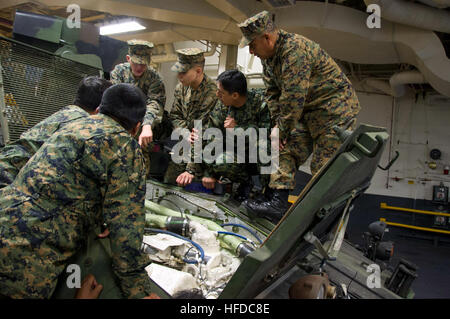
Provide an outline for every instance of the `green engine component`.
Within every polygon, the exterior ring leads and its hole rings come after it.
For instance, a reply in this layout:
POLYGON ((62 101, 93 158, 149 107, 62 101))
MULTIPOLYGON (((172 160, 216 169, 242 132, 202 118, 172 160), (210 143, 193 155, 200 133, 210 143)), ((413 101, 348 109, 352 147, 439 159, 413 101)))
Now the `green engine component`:
MULTIPOLYGON (((62 108, 73 103, 79 83, 84 76, 95 75, 100 75, 100 69, 59 57, 49 52, 9 38, 0 37, 0 58, 1 78, 0 95, 4 96, 0 101, 2 113, 0 115, 7 124, 8 134, 1 135, 9 138, 8 142, 5 137, 2 143, 16 141, 23 132, 62 108)), ((7 127, 2 125, 2 129, 7 127)))
POLYGON ((49 16, 17 11, 15 16, 13 33, 21 40, 26 41, 38 40, 31 43, 48 51, 54 51, 54 54, 76 62, 91 66, 95 68, 102 69, 102 60, 97 54, 80 54, 77 48, 78 42, 81 41, 86 45, 93 47, 99 47, 99 32, 98 28, 91 24, 87 23, 80 23, 80 28, 73 27, 69 27, 66 19, 58 17, 49 16), (53 48, 58 48, 56 52, 53 48), (61 43, 63 47, 59 48, 61 43))
MULTIPOLYGON (((147 200, 146 199, 145 204, 146 209, 153 213, 146 213, 146 223, 157 225, 164 228, 167 222, 167 217, 180 217, 180 213, 172 210, 163 206, 147 200), (160 218, 159 216, 155 216, 154 214, 166 216, 166 218, 160 218)), ((227 248, 239 256, 245 256, 254 249, 248 245, 245 240, 231 235, 220 235, 219 240, 225 244, 227 248)), ((212 231, 227 231, 219 225, 213 221, 200 217, 188 214, 184 214, 184 217, 190 220, 196 221, 202 224, 212 231)))

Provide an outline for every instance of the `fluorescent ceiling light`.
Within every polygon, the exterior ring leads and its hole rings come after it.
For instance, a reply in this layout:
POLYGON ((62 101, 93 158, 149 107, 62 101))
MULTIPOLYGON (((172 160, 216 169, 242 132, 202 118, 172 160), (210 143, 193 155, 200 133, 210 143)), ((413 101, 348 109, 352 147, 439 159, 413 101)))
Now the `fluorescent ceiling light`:
POLYGON ((134 31, 143 30, 147 28, 143 26, 142 25, 135 21, 126 21, 128 22, 123 22, 115 24, 105 25, 100 27, 100 35, 107 35, 134 31))

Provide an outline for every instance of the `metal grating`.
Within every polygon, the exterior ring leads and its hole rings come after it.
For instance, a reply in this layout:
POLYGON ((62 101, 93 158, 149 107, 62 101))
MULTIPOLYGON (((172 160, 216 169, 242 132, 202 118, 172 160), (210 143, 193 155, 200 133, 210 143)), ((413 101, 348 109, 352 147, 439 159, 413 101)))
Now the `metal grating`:
POLYGON ((0 38, 0 64, 2 72, 6 114, 9 130, 10 142, 14 141, 19 138, 21 133, 65 106, 73 103, 78 85, 82 78, 89 75, 99 75, 98 69, 59 57, 47 52, 4 38, 0 38))

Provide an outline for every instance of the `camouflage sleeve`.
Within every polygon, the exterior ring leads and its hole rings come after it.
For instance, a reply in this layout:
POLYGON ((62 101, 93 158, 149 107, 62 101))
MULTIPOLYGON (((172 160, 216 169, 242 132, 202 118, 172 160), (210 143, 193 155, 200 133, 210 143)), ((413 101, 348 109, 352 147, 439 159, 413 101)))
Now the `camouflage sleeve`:
POLYGON ((276 123, 280 115, 278 100, 280 96, 280 90, 273 79, 271 75, 266 73, 266 70, 264 70, 264 75, 263 79, 266 86, 265 94, 268 108, 270 113, 271 121, 271 127, 275 126, 276 123))
MULTIPOLYGON (((245 131, 250 128, 254 129, 256 132, 259 139, 259 128, 265 128, 269 129, 266 136, 270 136, 271 120, 270 114, 269 112, 267 103, 263 99, 259 99, 257 104, 253 105, 251 110, 252 114, 252 121, 245 123, 241 123, 237 118, 237 125, 234 129, 240 128, 244 131, 243 133, 245 136, 245 131)), ((238 136, 240 135, 234 133, 238 136)))
POLYGON ((112 257, 112 267, 120 282, 120 286, 125 297, 130 298, 141 298, 150 295, 150 281, 145 268, 150 262, 141 251, 145 222, 145 210, 144 206, 145 192, 144 165, 141 151, 137 148, 125 147, 112 165, 108 173, 107 188, 104 201, 103 210, 104 221, 107 223, 110 234, 112 257))
POLYGON ((21 169, 51 135, 58 130, 60 126, 60 122, 66 120, 59 112, 39 123, 27 131, 21 134, 19 139, 3 147, 0 151, 0 189, 12 183, 21 169))
POLYGON ((203 130, 207 127, 209 120, 209 115, 214 109, 217 104, 221 104, 222 103, 218 103, 218 99, 214 90, 209 89, 206 94, 206 92, 205 91, 206 96, 204 100, 199 104, 197 105, 198 109, 196 113, 198 117, 194 119, 197 120, 201 120, 202 122, 203 130))
POLYGON ((116 65, 112 72, 111 70, 110 77, 110 81, 113 85, 116 84, 123 83, 123 78, 122 80, 121 73, 119 67, 119 65, 116 65))
POLYGON ((36 152, 41 145, 37 145, 32 142, 27 140, 19 139, 19 140, 5 146, 0 150, 0 189, 5 187, 9 185, 13 182, 20 170, 36 152))
POLYGON ((174 99, 172 107, 170 114, 170 118, 172 122, 173 126, 174 129, 179 128, 188 128, 188 122, 184 113, 183 108, 183 103, 182 98, 183 94, 182 90, 183 90, 182 86, 178 85, 175 89, 174 95, 174 99))
POLYGON ((80 108, 73 106, 69 106, 63 108, 21 134, 19 139, 7 145, 2 149, 0 151, 0 189, 12 183, 20 170, 38 150, 43 145, 46 140, 66 124, 75 120, 90 115, 80 108))
MULTIPOLYGON (((208 115, 207 123, 205 128, 217 128, 224 132, 225 132, 224 127, 224 123, 227 116, 229 112, 230 107, 226 107, 220 100, 218 100, 212 111, 208 115)), ((213 166, 214 165, 203 162, 201 166, 201 170, 202 176, 207 177, 214 177, 213 166)), ((211 142, 209 139, 206 143, 211 142)))
POLYGON ((203 162, 202 169, 203 177, 215 177, 214 174, 213 166, 212 164, 204 163, 203 162))
POLYGON ((259 118, 259 123, 258 123, 260 128, 270 128, 271 126, 271 120, 268 104, 265 100, 263 100, 260 107, 259 118))
MULTIPOLYGON (((197 118, 192 120, 202 120, 202 134, 204 134, 205 130, 210 127, 211 123, 210 113, 214 111, 214 109, 219 108, 221 104, 217 98, 215 91, 215 85, 212 90, 211 87, 205 94, 205 99, 198 106, 197 118)), ((194 172, 197 177, 205 176, 205 166, 202 164, 192 162, 188 163, 186 168, 194 172)), ((223 111, 217 109, 219 114, 223 117, 223 111)), ((207 143, 206 141, 202 141, 202 145, 203 149, 207 143)), ((192 149, 192 158, 194 158, 193 147, 192 149)), ((221 119, 217 119, 217 123, 220 123, 221 119)), ((223 128, 223 122, 226 118, 223 118, 222 125, 223 128)))
POLYGON ((186 171, 188 171, 193 172, 196 178, 200 178, 206 176, 204 175, 205 171, 205 167, 204 163, 197 163, 191 162, 186 164, 186 171))
POLYGON ((156 118, 160 123, 164 109, 166 101, 165 87, 163 82, 160 76, 155 72, 150 85, 147 92, 147 111, 143 121, 143 125, 152 125, 156 118))
POLYGON ((229 107, 226 107, 219 99, 211 111, 207 115, 207 117, 205 123, 205 128, 212 128, 210 127, 218 128, 222 130, 224 125, 224 122, 228 114, 228 111, 229 107))
POLYGON ((283 60, 281 80, 282 85, 281 92, 278 102, 279 116, 276 122, 278 125, 280 132, 280 138, 285 139, 289 136, 289 132, 293 129, 300 119, 305 102, 312 70, 313 61, 310 61, 312 57, 308 56, 306 52, 301 51, 301 53, 288 51, 283 56, 283 60))

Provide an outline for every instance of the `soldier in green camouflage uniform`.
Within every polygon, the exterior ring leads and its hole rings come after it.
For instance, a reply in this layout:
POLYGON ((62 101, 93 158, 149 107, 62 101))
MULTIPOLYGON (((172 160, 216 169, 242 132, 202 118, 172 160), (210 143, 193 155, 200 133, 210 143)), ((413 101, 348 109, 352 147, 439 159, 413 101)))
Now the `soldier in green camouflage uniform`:
POLYGON ((280 146, 279 168, 277 172, 271 175, 270 188, 274 190, 271 201, 262 203, 248 202, 247 206, 253 211, 262 216, 274 217, 277 221, 287 208, 288 192, 295 187, 295 174, 298 168, 312 154, 311 171, 314 175, 333 155, 341 143, 332 126, 344 127, 356 117, 360 109, 359 102, 351 83, 333 59, 316 43, 300 35, 285 32, 276 28, 266 10, 238 25, 244 36, 239 46, 249 45, 250 53, 254 54, 262 60, 265 81, 267 89, 266 96, 271 115, 272 127, 279 128, 280 146))
MULTIPOLYGON (((215 107, 209 116, 209 122, 208 127, 213 127, 221 129, 225 140, 227 129, 236 131, 238 129, 245 131, 250 128, 254 129, 256 133, 259 133, 259 128, 270 130, 270 116, 267 104, 264 100, 263 89, 253 89, 247 90, 247 82, 244 74, 237 70, 229 70, 220 74, 217 79, 217 95, 221 103, 217 103, 215 107)), ((237 149, 237 144, 235 140, 234 156, 231 163, 227 163, 227 158, 226 154, 217 158, 216 162, 211 164, 203 163, 204 171, 204 176, 213 178, 214 182, 221 177, 227 178, 233 182, 240 183, 240 189, 238 190, 239 198, 245 198, 250 188, 250 177, 253 175, 260 175, 258 163, 250 163, 249 156, 249 146, 249 142, 247 137, 245 145, 245 163, 237 163, 237 151, 244 151, 237 149)), ((268 139, 258 139, 257 146, 264 147, 267 155, 268 139)), ((266 176, 262 176, 262 180, 266 180, 266 176)), ((263 187, 268 182, 262 182, 263 187)), ((215 187, 211 183, 210 188, 215 187)), ((224 153, 226 147, 224 142, 224 153)))
POLYGON ((166 101, 165 88, 164 84, 159 74, 150 66, 153 44, 149 42, 137 39, 128 41, 129 48, 129 52, 126 63, 116 65, 110 75, 112 84, 123 83, 130 83, 140 88, 147 97, 147 111, 141 129, 138 140, 143 150, 146 164, 147 172, 150 171, 149 149, 153 140, 153 134, 152 127, 161 121, 166 101))
POLYGON ((74 104, 65 107, 21 134, 20 139, 7 145, 0 150, 0 189, 12 183, 20 170, 44 143, 51 135, 69 123, 75 120, 89 116, 91 114, 95 114, 97 108, 100 103, 104 91, 112 84, 108 81, 94 76, 90 76, 85 78, 80 82, 74 104))
POLYGON ((99 110, 100 114, 80 119, 69 124, 51 136, 22 169, 12 184, 1 190, 0 203, 1 218, 0 223, 0 295, 16 298, 50 298, 55 288, 57 279, 69 260, 85 243, 90 229, 103 220, 109 226, 112 255, 112 268, 119 281, 123 296, 139 298, 150 295, 150 282, 145 268, 150 262, 141 252, 145 220, 144 208, 145 192, 144 164, 141 149, 133 137, 137 132, 146 110, 145 97, 140 90, 129 84, 119 84, 106 89, 99 110), (130 111, 126 115, 120 111, 124 106, 130 111))
MULTIPOLYGON (((178 58, 178 62, 172 67, 172 71, 177 72, 180 83, 175 88, 173 105, 170 114, 170 118, 173 125, 173 129, 184 128, 190 131, 194 130, 194 120, 202 121, 202 126, 206 127, 208 119, 208 114, 213 108, 217 102, 216 89, 216 83, 204 73, 204 66, 205 60, 203 51, 197 48, 189 48, 185 49, 177 50, 178 58)), ((177 164, 171 160, 164 178, 164 182, 184 186, 190 184, 196 175, 199 179, 203 174, 200 165, 193 162, 186 164, 185 163, 177 164)))

